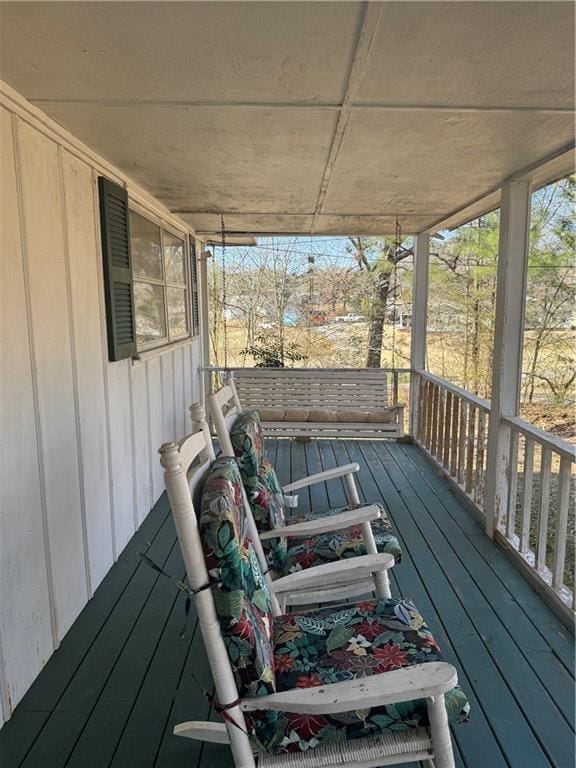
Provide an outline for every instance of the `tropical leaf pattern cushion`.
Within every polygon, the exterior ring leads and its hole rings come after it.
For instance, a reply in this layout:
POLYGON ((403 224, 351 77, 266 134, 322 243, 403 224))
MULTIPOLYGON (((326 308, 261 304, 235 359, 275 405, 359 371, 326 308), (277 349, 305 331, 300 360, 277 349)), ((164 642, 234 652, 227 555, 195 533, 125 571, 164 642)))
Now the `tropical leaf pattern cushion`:
MULTIPOLYGON (((278 480, 273 466, 267 459, 263 459, 260 466, 257 487, 253 490, 247 490, 247 493, 258 531, 262 532, 283 526, 285 522, 284 494, 278 480)), ((273 575, 282 575, 285 571, 287 555, 287 542, 284 537, 264 540, 262 544, 273 575)))
POLYGON ((244 485, 248 493, 255 490, 258 484, 261 465, 264 457, 263 438, 258 411, 247 411, 240 415, 233 424, 230 434, 232 444, 238 463, 244 485))
POLYGON ((275 691, 273 650, 271 638, 272 622, 270 593, 251 542, 247 535, 247 521, 244 510, 241 479, 236 459, 222 456, 215 461, 206 479, 201 497, 200 533, 218 619, 231 662, 245 694, 262 695, 275 691))
MULTIPOLYGON (((416 608, 409 600, 368 600, 368 601, 311 611, 283 615, 274 620, 273 636, 277 691, 306 688, 378 674, 417 664, 442 660, 442 655, 430 631, 416 608)), ((424 699, 329 715, 270 712, 245 713, 253 736, 261 748, 273 752, 296 752, 344 740, 429 725, 424 699)), ((467 720, 469 706, 463 691, 458 686, 445 696, 450 720, 467 720)))
MULTIPOLYGON (((296 571, 346 558, 367 554, 361 525, 356 525, 343 530, 318 534, 305 539, 299 538, 288 538, 286 556, 284 562, 285 573, 296 571)), ((392 530, 390 522, 383 507, 379 504, 382 516, 377 520, 370 522, 378 552, 391 554, 397 563, 401 561, 402 551, 399 542, 392 530)), ((325 517, 329 515, 339 514, 348 508, 341 507, 328 512, 316 513, 312 512, 296 518, 292 518, 290 522, 298 522, 325 517)))

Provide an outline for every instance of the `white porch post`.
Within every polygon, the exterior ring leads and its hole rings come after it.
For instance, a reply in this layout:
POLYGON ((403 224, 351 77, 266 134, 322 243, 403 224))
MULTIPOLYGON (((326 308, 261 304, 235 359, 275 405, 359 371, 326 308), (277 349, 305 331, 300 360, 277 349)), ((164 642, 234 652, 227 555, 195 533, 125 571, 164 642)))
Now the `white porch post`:
POLYGON ((521 375, 523 327, 527 274, 531 194, 530 183, 526 181, 507 182, 502 189, 494 344, 491 411, 488 435, 485 503, 485 521, 487 534, 491 537, 505 515, 508 498, 508 478, 510 458, 509 430, 501 423, 502 416, 517 415, 519 406, 521 375))
POLYGON ((417 432, 419 393, 419 379, 413 372, 425 369, 428 287, 429 253, 430 237, 428 233, 420 233, 416 238, 414 253, 411 346, 411 367, 412 371, 410 386, 410 416, 409 435, 415 436, 417 432))
MULTIPOLYGON (((197 261, 199 284, 200 306, 200 311, 199 315, 200 321, 201 344, 202 354, 202 366, 207 366, 211 364, 210 355, 209 325, 208 292, 208 282, 206 248, 204 242, 200 242, 200 256, 197 261)), ((211 372, 204 372, 200 378, 202 385, 202 390, 200 394, 200 400, 204 403, 207 396, 210 392, 212 376, 211 372)))

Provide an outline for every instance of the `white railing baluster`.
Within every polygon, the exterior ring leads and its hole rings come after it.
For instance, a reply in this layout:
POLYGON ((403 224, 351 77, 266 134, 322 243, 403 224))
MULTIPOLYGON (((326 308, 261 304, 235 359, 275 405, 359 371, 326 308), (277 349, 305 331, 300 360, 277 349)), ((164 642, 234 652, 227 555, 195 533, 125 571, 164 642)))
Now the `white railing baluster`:
POLYGON ((453 396, 452 411, 450 446, 451 459, 450 462, 450 472, 453 477, 457 477, 458 451, 459 441, 459 423, 458 419, 460 410, 460 399, 455 395, 453 396))
POLYGON ((522 518, 521 522, 519 550, 522 554, 528 553, 529 549, 530 528, 532 509, 533 479, 534 455, 534 442, 526 438, 525 444, 524 465, 523 470, 524 474, 524 478, 522 494, 521 510, 522 518))
POLYGON ((507 509, 507 515, 505 531, 508 538, 513 537, 515 533, 517 492, 518 466, 518 459, 519 437, 517 432, 510 430, 510 448, 509 483, 507 509))
POLYGON ((436 458, 442 463, 444 440, 444 421, 445 401, 446 391, 444 388, 438 387, 438 438, 437 443, 436 458))
POLYGON ((478 415, 477 447, 474 486, 474 500, 482 505, 484 496, 484 461, 485 449, 486 427, 486 420, 484 411, 480 411, 478 415))
POLYGON ((468 428, 467 418, 469 407, 467 402, 461 397, 460 404, 459 435, 458 457, 457 478, 459 485, 463 485, 464 483, 465 472, 467 427, 468 428))
POLYGON ((570 498, 571 472, 571 463, 566 457, 562 457, 560 461, 558 492, 558 510, 556 522, 556 531, 553 566, 552 571, 552 586, 557 590, 563 587, 564 583, 564 575, 566 554, 568 517, 570 498))
POLYGON ((449 390, 446 394, 444 420, 444 431, 442 460, 444 467, 449 468, 450 464, 451 435, 452 423, 451 425, 452 409, 452 402, 453 394, 449 390))
POLYGON ((473 405, 469 405, 469 418, 467 438, 467 452, 466 475, 466 483, 465 487, 466 493, 471 494, 473 489, 474 465, 474 457, 476 445, 476 409, 473 405))
POLYGON ((540 474, 540 483, 538 527, 536 550, 536 570, 543 570, 546 566, 547 534, 548 534, 548 518, 550 497, 551 451, 547 448, 543 448, 541 453, 540 474))

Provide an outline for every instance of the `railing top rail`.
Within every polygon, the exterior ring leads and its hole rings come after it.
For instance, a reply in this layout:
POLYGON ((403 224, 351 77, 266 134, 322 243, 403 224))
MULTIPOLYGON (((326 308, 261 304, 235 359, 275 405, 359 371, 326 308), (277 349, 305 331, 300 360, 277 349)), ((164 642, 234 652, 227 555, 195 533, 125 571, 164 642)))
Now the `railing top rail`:
POLYGON ((423 370, 416 370, 415 373, 428 380, 442 387, 463 399, 466 400, 485 412, 490 413, 491 407, 490 402, 473 394, 462 388, 447 381, 447 380, 423 370))
POLYGON ((246 367, 218 366, 202 366, 199 370, 208 372, 231 371, 249 371, 253 372, 268 371, 290 371, 305 372, 322 371, 338 373, 339 372, 353 372, 368 371, 377 374, 378 372, 399 373, 411 373, 411 368, 322 368, 318 367, 304 368, 276 368, 256 367, 244 366, 246 367))
POLYGON ((576 462, 576 446, 531 424, 520 417, 504 416, 502 422, 536 442, 573 462, 576 462))

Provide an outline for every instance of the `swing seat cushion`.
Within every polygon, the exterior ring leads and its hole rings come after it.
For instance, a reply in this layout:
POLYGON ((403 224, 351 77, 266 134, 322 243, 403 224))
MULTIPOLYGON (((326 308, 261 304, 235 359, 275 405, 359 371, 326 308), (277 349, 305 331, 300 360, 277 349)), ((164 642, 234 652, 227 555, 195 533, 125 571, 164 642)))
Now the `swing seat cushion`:
POLYGON ((259 410, 260 422, 341 423, 339 424, 354 423, 395 423, 396 419, 397 408, 391 407, 389 408, 370 411, 350 409, 340 410, 316 409, 263 408, 259 410))
MULTIPOLYGON (((389 600, 373 600, 281 616, 274 620, 273 638, 277 691, 285 691, 297 688, 306 688, 383 673, 416 664, 443 660, 440 650, 419 612, 411 601, 389 600)), ((429 725, 425 700, 415 700, 396 704, 327 715, 274 712, 253 712, 248 719, 256 739, 262 748, 275 752, 298 752, 340 741, 429 725)), ((467 720, 469 705, 461 689, 457 687, 446 695, 447 712, 451 720, 467 720)))

